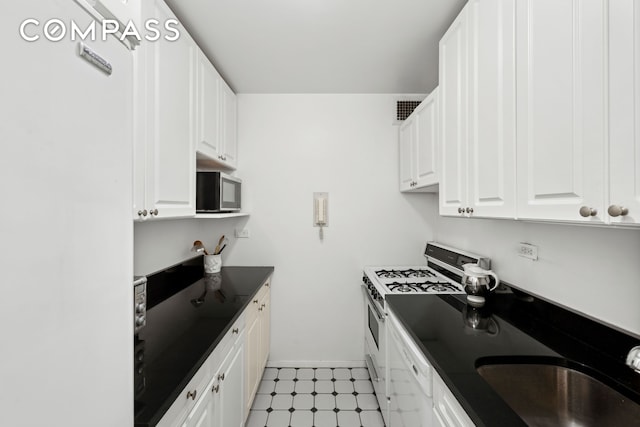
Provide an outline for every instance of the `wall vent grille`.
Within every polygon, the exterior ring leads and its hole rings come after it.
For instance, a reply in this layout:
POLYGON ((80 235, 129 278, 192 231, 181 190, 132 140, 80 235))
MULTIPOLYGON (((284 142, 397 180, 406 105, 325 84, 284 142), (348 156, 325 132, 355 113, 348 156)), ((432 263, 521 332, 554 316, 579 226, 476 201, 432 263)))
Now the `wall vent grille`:
POLYGON ((396 103, 396 121, 402 121, 406 120, 409 116, 422 101, 410 100, 398 100, 396 103))

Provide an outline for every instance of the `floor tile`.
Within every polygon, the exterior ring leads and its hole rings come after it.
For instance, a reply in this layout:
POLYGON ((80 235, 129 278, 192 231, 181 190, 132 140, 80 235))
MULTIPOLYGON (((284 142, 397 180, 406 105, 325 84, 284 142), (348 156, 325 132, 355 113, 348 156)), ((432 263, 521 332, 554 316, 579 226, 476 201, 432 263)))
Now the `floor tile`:
POLYGON ((296 410, 291 414, 290 427, 313 427, 313 413, 310 411, 300 411, 296 410))
POLYGON ((273 392, 275 388, 275 382, 270 380, 262 380, 257 391, 257 393, 264 394, 269 394, 273 392))
POLYGON ((336 408, 336 402, 335 397, 331 394, 318 394, 315 396, 315 400, 314 404, 316 409, 321 410, 332 410, 336 408))
POLYGON ((378 410, 379 406, 376 396, 373 394, 358 394, 356 397, 357 404, 360 409, 365 410, 378 410))
POLYGON ((293 403, 293 397, 289 394, 276 394, 273 398, 271 404, 271 408, 275 410, 288 410, 292 407, 293 403))
POLYGON ((368 380, 370 379, 368 371, 366 368, 353 368, 351 371, 352 377, 357 380, 368 380))
MULTIPOLYGON (((337 419, 339 427, 361 427, 361 421, 358 413, 354 411, 341 411, 337 413, 337 419)), ((419 426, 414 426, 417 427, 419 426)))
POLYGON ((331 393, 335 391, 334 389, 334 385, 332 381, 320 380, 315 382, 315 392, 318 393, 331 393))
POLYGON ((282 393, 291 393, 294 391, 295 383, 293 380, 281 380, 275 383, 275 392, 279 394, 282 393))
POLYGON ((299 368, 297 372, 297 379, 300 380, 312 380, 315 376, 315 374, 314 369, 308 368, 299 368))
POLYGON ((318 411, 314 413, 314 427, 337 427, 337 417, 335 411, 318 411))
POLYGON ((252 406, 251 410, 265 410, 271 407, 272 397, 270 394, 256 394, 252 406))
POLYGON ((329 380, 333 379, 333 374, 332 369, 326 368, 317 368, 315 374, 315 378, 318 380, 329 380))
POLYGON ((371 381, 367 380, 357 380, 353 383, 355 391, 359 393, 374 393, 374 389, 372 384, 371 381))
POLYGON ((278 379, 283 380, 292 380, 297 377, 296 376, 296 370, 292 368, 280 368, 278 374, 278 379))
POLYGON ((267 423, 268 412, 264 411, 258 411, 250 410, 248 418, 245 427, 264 427, 267 423))
POLYGON ((315 385, 313 381, 307 380, 299 380, 295 382, 295 387, 294 391, 297 393, 310 393, 314 392, 315 388, 315 385))
POLYGON ((289 426, 290 419, 292 414, 288 411, 273 411, 269 413, 266 426, 269 427, 285 427, 289 426))
POLYGON ((378 411, 363 411, 360 413, 361 425, 364 427, 384 427, 385 425, 381 413, 378 411))
POLYGON ((336 397, 336 407, 341 410, 355 410, 357 406, 356 397, 351 394, 338 394, 336 397))
POLYGON ((276 368, 266 368, 263 375, 262 379, 265 380, 272 380, 276 378, 277 378, 278 373, 278 369, 276 368))
POLYGON ((351 370, 346 368, 335 368, 333 372, 333 377, 337 380, 350 380, 351 378, 351 370))
POLYGON ((336 380, 334 383, 335 391, 338 393, 346 393, 350 394, 354 392, 354 386, 352 382, 347 380, 336 380))
POLYGON ((293 408, 297 410, 300 409, 305 410, 309 410, 314 407, 314 397, 310 394, 297 394, 293 399, 293 408))

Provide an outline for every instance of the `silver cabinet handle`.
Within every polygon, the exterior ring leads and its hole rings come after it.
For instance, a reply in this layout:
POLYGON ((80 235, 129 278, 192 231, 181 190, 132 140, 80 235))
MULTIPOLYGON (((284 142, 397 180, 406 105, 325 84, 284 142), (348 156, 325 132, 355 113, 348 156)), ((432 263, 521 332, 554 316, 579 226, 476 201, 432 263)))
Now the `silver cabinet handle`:
POLYGON ((192 398, 190 399, 195 400, 197 395, 197 390, 193 390, 195 391, 188 391, 187 395, 187 399, 192 398))
POLYGON ((262 309, 264 309, 266 305, 264 302, 261 306, 262 309))
POLYGON ((225 374, 224 373, 220 375, 218 375, 218 380, 220 381, 224 381, 225 377, 225 374))
POLYGON ((145 209, 146 210, 139 210, 138 212, 138 216, 146 217, 148 213, 149 212, 145 209))
POLYGON ((625 216, 629 213, 628 208, 622 206, 616 205, 610 205, 608 209, 608 214, 613 217, 624 216, 625 216))
POLYGON ((579 211, 580 215, 583 217, 585 217, 596 216, 598 212, 597 209, 585 206, 582 206, 579 211))
POLYGON ((458 209, 458 213, 460 214, 464 213, 464 209, 460 207, 458 209))
POLYGON ((215 385, 214 387, 213 385, 212 392, 218 393, 219 389, 219 385, 215 385))
POLYGON ((469 207, 467 207, 465 211, 467 212, 465 213, 470 213, 470 214, 474 212, 473 208, 469 207))
POLYGON ((239 328, 235 328, 232 330, 232 334, 238 334, 239 332, 239 328))
POLYGON ((258 304, 258 300, 256 299, 254 300, 253 301, 254 304, 258 304))

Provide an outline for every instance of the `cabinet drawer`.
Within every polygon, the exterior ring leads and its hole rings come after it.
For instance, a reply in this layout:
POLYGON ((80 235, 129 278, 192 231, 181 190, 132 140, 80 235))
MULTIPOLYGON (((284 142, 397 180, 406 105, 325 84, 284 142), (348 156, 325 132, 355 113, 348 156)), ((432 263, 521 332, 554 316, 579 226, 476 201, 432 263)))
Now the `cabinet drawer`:
POLYGON ((207 362, 211 368, 212 373, 217 369, 224 360, 240 337, 242 336, 245 328, 245 315, 243 312, 240 317, 236 320, 222 339, 218 344, 207 362))
POLYGON ((209 380, 211 379, 211 365, 208 360, 197 372, 177 398, 157 425, 159 427, 168 427, 181 425, 201 397, 205 394, 209 380))
POLYGON ((450 427, 474 427, 475 425, 471 420, 465 411, 441 378, 434 372, 433 379, 433 386, 434 422, 435 426, 450 427))

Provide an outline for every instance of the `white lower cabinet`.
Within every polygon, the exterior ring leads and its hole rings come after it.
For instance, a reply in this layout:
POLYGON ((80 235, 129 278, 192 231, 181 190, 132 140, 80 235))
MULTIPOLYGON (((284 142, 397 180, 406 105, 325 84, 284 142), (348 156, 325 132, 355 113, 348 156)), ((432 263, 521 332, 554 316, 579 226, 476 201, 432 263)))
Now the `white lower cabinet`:
POLYGON ((445 384, 438 374, 434 372, 433 375, 433 427, 474 427, 475 425, 462 407, 445 384))
POLYGON ((250 409, 268 359, 270 334, 270 283, 266 282, 251 302, 246 312, 246 320, 247 324, 245 342, 246 353, 245 362, 245 371, 246 375, 245 388, 245 415, 250 409))

